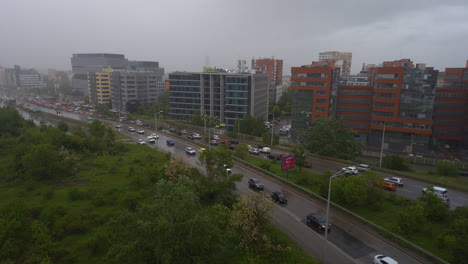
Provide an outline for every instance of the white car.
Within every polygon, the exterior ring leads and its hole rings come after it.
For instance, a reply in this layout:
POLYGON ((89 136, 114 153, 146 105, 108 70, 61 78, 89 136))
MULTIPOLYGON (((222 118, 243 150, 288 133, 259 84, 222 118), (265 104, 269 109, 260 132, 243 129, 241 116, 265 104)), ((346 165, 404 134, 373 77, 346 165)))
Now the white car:
POLYGON ((115 128, 119 128, 118 129, 122 128, 122 125, 120 124, 115 124, 115 128))
POLYGON ((157 139, 155 140, 159 139, 159 135, 158 135, 154 133, 153 133, 147 138, 152 137, 153 139, 157 139))
POLYGON ((144 134, 145 133, 144 130, 138 130, 137 133, 140 134, 144 134))
POLYGON ((131 127, 128 127, 128 131, 131 132, 135 132, 136 131, 135 128, 131 127))
POLYGON ((138 139, 137 142, 137 144, 145 144, 145 141, 141 139, 138 139))
POLYGON ((370 170, 370 166, 366 164, 360 164, 356 166, 355 166, 358 171, 363 172, 361 171, 366 171, 370 170))
POLYGON ((268 147, 264 147, 258 150, 263 153, 270 154, 271 153, 271 149, 268 147))
POLYGON ((148 136, 147 139, 148 142, 151 143, 155 143, 156 140, 154 140, 156 139, 151 136, 148 136))
POLYGON ((212 138, 214 140, 220 140, 220 137, 217 135, 213 135, 212 138))
POLYGON ((182 130, 181 132, 182 134, 186 134, 189 133, 185 130, 182 130))
POLYGON ((342 170, 346 176, 357 175, 358 173, 358 171, 355 166, 349 166, 351 167, 346 167, 342 169, 342 170))
POLYGON ((191 136, 196 139, 201 139, 201 135, 200 134, 196 134, 196 133, 191 136))
POLYGON ((196 151, 191 147, 186 147, 185 152, 187 153, 185 154, 191 155, 195 155, 196 153, 196 151))
POLYGON ((384 178, 385 181, 389 181, 394 183, 399 186, 403 186, 404 185, 403 180, 402 178, 396 177, 387 177, 389 178, 384 178))
POLYGON ((248 152, 251 154, 257 155, 261 153, 260 152, 259 149, 255 148, 250 148, 248 152))
POLYGON ((391 258, 387 256, 381 254, 374 256, 374 264, 398 264, 398 262, 391 258))

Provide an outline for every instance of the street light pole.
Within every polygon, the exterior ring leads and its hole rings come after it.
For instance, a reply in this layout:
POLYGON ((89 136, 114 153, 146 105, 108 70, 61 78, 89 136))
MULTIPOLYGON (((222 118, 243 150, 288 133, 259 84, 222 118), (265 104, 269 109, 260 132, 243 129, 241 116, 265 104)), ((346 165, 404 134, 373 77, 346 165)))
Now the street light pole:
POLYGON ((383 134, 382 138, 381 149, 380 155, 379 166, 381 169, 382 165, 383 149, 384 145, 384 141, 385 135, 386 125, 384 124, 383 134))
POLYGON ((330 177, 329 182, 328 194, 326 211, 326 215, 325 232, 325 240, 322 258, 322 263, 326 264, 325 263, 327 250, 328 242, 328 236, 329 216, 330 203, 331 195, 331 191, 332 179, 341 175, 343 171, 344 170, 340 170, 330 177))
POLYGON ((272 113, 273 117, 271 125, 271 145, 269 146, 273 147, 273 131, 274 133, 273 128, 273 123, 275 119, 274 118, 274 113, 272 113))

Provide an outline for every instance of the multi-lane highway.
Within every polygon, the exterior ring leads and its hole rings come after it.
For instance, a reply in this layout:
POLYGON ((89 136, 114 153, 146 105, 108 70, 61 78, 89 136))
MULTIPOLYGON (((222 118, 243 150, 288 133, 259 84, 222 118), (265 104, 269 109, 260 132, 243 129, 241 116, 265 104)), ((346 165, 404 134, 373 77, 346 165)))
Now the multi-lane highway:
MULTIPOLYGON (((320 259, 324 251, 324 238, 322 234, 306 225, 305 218, 307 214, 315 212, 324 215, 325 211, 322 203, 314 200, 305 195, 290 188, 275 180, 244 167, 240 164, 236 164, 232 169, 234 173, 240 173, 244 175, 242 181, 237 184, 237 190, 240 195, 249 191, 247 182, 249 178, 255 177, 261 180, 265 185, 264 194, 267 198, 272 191, 281 191, 288 197, 288 205, 276 206, 272 213, 272 221, 306 251, 313 256, 320 259)), ((348 217, 332 211, 330 215, 330 221, 333 226, 328 238, 330 242, 327 248, 326 263, 370 263, 375 254, 386 254, 398 260, 402 263, 427 263, 428 261, 413 253, 402 250, 398 246, 358 223, 348 220, 348 217)), ((197 163, 199 147, 190 141, 181 140, 166 134, 159 133, 160 138, 155 144, 147 143, 145 147, 150 147, 163 152, 168 152, 175 156, 181 156, 190 165, 198 168, 203 171, 197 163), (197 150, 197 154, 193 156, 185 154, 185 149, 188 145, 197 150), (166 139, 172 139, 176 142, 174 146, 167 146, 166 139)), ((133 139, 130 141, 136 143, 137 138, 145 139, 152 131, 148 131, 143 135, 127 131, 127 125, 119 131, 133 139)))

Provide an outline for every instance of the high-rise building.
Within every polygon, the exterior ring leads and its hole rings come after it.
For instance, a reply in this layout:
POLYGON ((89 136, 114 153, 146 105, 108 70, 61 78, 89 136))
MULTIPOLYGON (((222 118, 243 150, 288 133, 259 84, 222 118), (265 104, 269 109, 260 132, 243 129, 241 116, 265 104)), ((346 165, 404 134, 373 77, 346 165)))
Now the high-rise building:
POLYGON ((283 66, 283 61, 284 60, 272 58, 266 58, 252 59, 251 64, 251 68, 252 70, 261 71, 267 72, 269 76, 268 75, 268 80, 269 86, 275 86, 280 85, 282 84, 283 66))
POLYGON ((466 157, 468 154, 468 60, 465 68, 446 68, 442 86, 437 88, 436 93, 436 99, 434 113, 434 138, 435 144, 449 147, 461 150, 461 154, 466 157))
POLYGON ((111 101, 111 83, 110 81, 111 77, 112 69, 103 69, 102 72, 88 72, 87 76, 88 78, 88 91, 89 101, 91 105, 95 106, 99 104, 104 105, 109 105, 110 107, 111 101))
POLYGON ((225 124, 228 130, 232 130, 236 121, 243 119, 246 114, 256 117, 260 117, 267 118, 268 104, 268 74, 264 73, 248 74, 244 74, 212 71, 200 73, 192 72, 176 72, 169 74, 170 94, 170 112, 172 116, 182 119, 189 119, 197 110, 202 114, 219 117, 220 122, 225 124))
POLYGON ((347 125, 359 133, 361 137, 361 141, 371 147, 380 148, 384 129, 385 129, 385 140, 384 148, 395 151, 416 152, 427 152, 431 144, 433 117, 433 112, 438 71, 419 63, 415 69, 411 60, 399 63, 383 63, 389 67, 369 68, 369 75, 370 86, 342 86, 338 87, 337 117, 342 118, 347 125))
POLYGON ((100 72, 103 68, 121 69, 125 69, 127 66, 127 59, 121 54, 95 53, 80 53, 78 54, 73 54, 71 60, 73 76, 72 79, 72 89, 76 92, 82 94, 80 95, 88 96, 88 83, 87 76, 88 72, 100 72))
POLYGON ((292 118, 292 130, 291 132, 293 137, 301 137, 305 130, 315 123, 318 117, 328 119, 329 116, 334 116, 336 93, 340 75, 339 73, 340 69, 335 67, 333 62, 313 62, 312 65, 307 65, 300 67, 291 67, 291 84, 290 89, 293 89, 291 114, 292 118))
POLYGON ((350 52, 328 51, 326 52, 320 52, 319 55, 319 61, 322 62, 335 62, 335 67, 341 68, 340 69, 340 75, 341 77, 346 79, 350 74, 351 70, 352 58, 352 53, 350 52))

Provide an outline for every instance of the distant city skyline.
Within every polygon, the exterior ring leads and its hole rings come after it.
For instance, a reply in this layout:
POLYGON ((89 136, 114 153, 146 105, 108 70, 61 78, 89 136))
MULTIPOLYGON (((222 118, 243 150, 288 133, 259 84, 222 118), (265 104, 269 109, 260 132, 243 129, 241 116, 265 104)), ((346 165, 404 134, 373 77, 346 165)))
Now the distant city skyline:
POLYGON ((66 1, 53 0, 43 1, 24 0, 20 1, 8 1, 2 4, 3 13, 0 19, 0 33, 3 41, 0 50, 0 67, 19 65, 24 68, 71 70, 70 59, 74 53, 117 53, 136 60, 158 61, 167 71, 202 71, 208 55, 211 66, 236 69, 238 59, 249 61, 253 58, 274 57, 284 59, 283 75, 290 75, 290 68, 317 61, 320 52, 333 51, 353 52, 351 74, 359 72, 363 63, 380 63, 409 57, 416 63, 424 63, 441 71, 448 67, 464 67, 468 56, 466 49, 468 45, 468 2, 459 0, 448 2, 431 0, 399 1, 384 2, 369 0, 328 2, 299 0, 292 3, 279 0, 249 1, 244 0, 225 2, 208 0, 194 1, 164 2, 140 0, 130 2, 121 0, 107 1, 76 0, 66 1))

